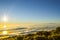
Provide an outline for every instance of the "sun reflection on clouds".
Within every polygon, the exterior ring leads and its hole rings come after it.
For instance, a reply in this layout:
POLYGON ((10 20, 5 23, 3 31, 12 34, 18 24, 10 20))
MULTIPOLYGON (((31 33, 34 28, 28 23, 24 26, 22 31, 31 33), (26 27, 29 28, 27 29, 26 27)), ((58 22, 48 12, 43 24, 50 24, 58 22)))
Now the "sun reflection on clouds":
POLYGON ((7 34, 7 31, 3 31, 3 34, 7 34))

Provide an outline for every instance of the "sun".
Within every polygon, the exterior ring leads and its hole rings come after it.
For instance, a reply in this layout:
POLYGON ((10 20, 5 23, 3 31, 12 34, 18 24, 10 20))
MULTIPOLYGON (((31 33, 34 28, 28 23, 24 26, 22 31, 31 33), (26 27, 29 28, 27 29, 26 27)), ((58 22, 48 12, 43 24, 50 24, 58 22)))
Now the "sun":
POLYGON ((4 15, 3 21, 6 22, 7 21, 7 17, 5 16, 4 15))

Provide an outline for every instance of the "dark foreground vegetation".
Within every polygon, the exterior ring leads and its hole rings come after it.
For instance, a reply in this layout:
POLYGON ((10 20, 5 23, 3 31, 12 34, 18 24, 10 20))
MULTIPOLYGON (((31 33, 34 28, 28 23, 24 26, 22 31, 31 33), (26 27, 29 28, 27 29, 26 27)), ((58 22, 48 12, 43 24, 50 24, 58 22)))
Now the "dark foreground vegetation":
POLYGON ((56 30, 46 31, 40 31, 33 34, 22 35, 9 37, 8 38, 0 39, 1 40, 60 40, 60 27, 57 27, 56 30))

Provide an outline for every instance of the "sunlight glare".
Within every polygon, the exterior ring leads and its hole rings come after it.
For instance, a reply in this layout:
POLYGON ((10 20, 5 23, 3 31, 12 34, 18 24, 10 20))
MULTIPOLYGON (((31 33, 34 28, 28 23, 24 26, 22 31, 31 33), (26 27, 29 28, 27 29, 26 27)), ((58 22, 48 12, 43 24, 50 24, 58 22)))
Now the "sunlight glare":
POLYGON ((5 23, 7 21, 7 17, 5 15, 3 19, 4 21, 5 23))
POLYGON ((7 34, 7 31, 3 31, 3 34, 7 34))
POLYGON ((6 26, 3 27, 6 28, 6 26))

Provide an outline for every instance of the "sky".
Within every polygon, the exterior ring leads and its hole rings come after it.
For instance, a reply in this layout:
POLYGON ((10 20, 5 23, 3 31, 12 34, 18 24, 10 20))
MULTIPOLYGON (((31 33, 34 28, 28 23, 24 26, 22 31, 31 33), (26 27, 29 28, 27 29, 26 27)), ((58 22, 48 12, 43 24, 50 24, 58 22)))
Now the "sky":
POLYGON ((4 15, 6 15, 8 20, 8 22, 17 23, 60 23, 60 0, 0 0, 0 22, 3 22, 2 19, 4 15))

